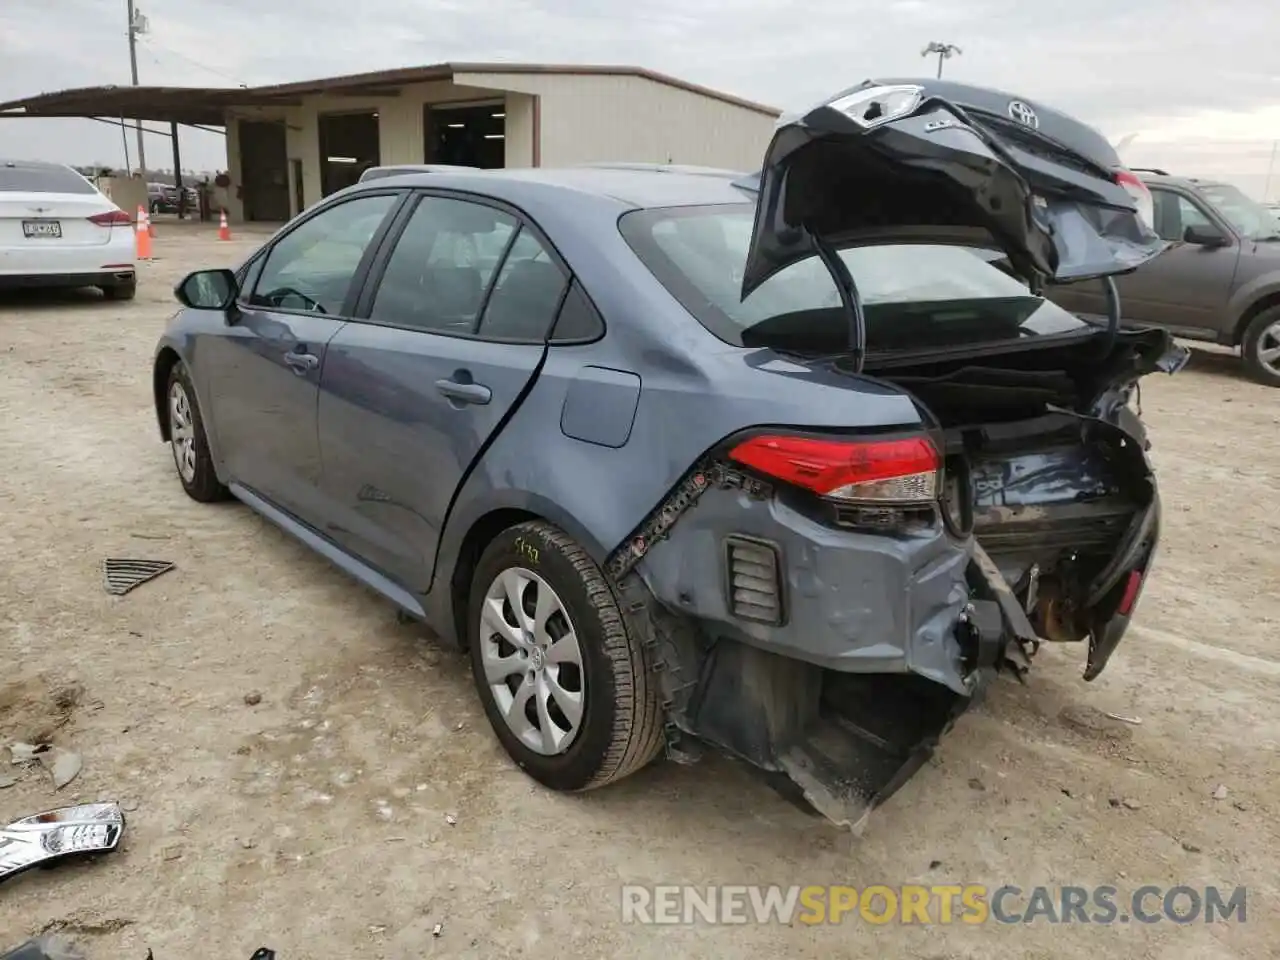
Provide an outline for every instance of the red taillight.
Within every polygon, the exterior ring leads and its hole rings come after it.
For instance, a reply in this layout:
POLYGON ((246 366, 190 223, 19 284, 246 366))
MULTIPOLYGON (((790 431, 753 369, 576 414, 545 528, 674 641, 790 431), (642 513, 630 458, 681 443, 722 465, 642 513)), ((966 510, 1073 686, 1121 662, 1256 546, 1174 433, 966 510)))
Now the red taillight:
POLYGON ((130 216, 123 210, 117 209, 115 210, 94 215, 88 217, 89 222, 99 226, 129 225, 133 222, 130 216))
POLYGON ((1130 615, 1136 603, 1143 582, 1144 572, 1136 569, 1130 572, 1117 610, 1119 614, 1126 616, 1130 615))
POLYGON ((940 458, 935 446, 925 437, 857 441, 833 440, 781 435, 763 435, 748 439, 734 448, 729 455, 732 460, 776 479, 804 488, 824 497, 843 501, 894 504, 924 503, 936 499, 938 493, 940 458))
POLYGON ((1115 182, 1126 190, 1134 200, 1137 207, 1138 216, 1142 219, 1148 228, 1154 228, 1154 200, 1148 187, 1137 175, 1128 170, 1122 169, 1114 173, 1115 182))

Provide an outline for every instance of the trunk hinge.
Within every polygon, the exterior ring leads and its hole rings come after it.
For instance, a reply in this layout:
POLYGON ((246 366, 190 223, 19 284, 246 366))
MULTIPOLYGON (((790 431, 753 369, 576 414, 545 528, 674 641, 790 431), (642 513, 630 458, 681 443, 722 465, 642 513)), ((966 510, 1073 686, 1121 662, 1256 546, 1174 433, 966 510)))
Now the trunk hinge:
POLYGON ((1100 278, 1103 285, 1106 299, 1108 320, 1107 337, 1103 342, 1104 346, 1099 352, 1100 357, 1108 357, 1114 348, 1122 317, 1120 296, 1114 279, 1110 274, 1100 278))
POLYGON ((853 373, 861 373, 866 353, 866 325, 862 302, 855 280, 837 250, 806 226, 804 230, 815 250, 834 281, 848 320, 848 339, 847 348, 849 359, 848 363, 853 373))

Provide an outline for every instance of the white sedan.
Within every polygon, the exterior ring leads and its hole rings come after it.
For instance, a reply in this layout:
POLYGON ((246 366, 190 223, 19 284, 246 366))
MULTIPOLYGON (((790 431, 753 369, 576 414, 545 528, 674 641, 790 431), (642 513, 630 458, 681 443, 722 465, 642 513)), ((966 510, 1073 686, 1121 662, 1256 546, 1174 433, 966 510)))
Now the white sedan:
POLYGON ((136 293, 136 251, 133 219, 99 191, 90 181, 66 165, 33 161, 0 160, 0 289, 19 287, 99 287, 108 299, 131 300, 136 293))

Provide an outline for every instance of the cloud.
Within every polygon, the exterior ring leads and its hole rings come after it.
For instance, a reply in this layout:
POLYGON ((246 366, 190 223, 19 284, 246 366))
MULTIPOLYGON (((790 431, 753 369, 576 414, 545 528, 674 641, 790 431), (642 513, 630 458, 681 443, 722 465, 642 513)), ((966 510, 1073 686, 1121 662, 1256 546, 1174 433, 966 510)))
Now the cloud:
MULTIPOLYGON (((317 0, 290 6, 251 0, 140 0, 152 26, 139 48, 141 82, 200 85, 254 84, 449 60, 632 63, 792 110, 869 76, 931 74, 936 62, 919 54, 931 39, 958 44, 963 52, 945 63, 947 77, 993 86, 1053 104, 1099 127, 1114 139, 1136 132, 1132 154, 1208 165, 1190 172, 1229 176, 1237 166, 1266 168, 1268 143, 1280 136, 1280 74, 1275 67, 1274 38, 1280 34, 1280 7, 1271 0, 1219 0, 1210 7, 1177 0, 1077 0, 1055 12, 1048 4, 1011 0, 776 0, 634 0, 626 5, 569 0, 317 0)), ((0 100, 71 86, 129 82, 123 5, 99 0, 5 0, 0 17, 0 100)), ((0 121, 0 141, 26 152, 73 161, 121 160, 119 131, 89 122, 0 121)), ((219 139, 183 133, 186 157, 207 167, 221 162, 219 139)), ((166 140, 147 148, 167 157, 166 140)))

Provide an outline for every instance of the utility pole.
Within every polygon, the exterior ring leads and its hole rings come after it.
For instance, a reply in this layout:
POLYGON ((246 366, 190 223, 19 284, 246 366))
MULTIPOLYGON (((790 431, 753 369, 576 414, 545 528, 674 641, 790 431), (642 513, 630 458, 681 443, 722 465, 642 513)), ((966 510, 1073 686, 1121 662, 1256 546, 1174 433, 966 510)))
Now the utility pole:
POLYGON ((955 55, 962 54, 962 50, 957 45, 941 42, 931 41, 920 54, 924 57, 937 54, 938 58, 937 71, 936 77, 940 79, 942 75, 944 60, 948 59, 955 55))
MULTIPOLYGON (((128 38, 132 85, 136 88, 139 84, 136 50, 137 36, 148 31, 148 23, 146 17, 135 7, 134 0, 126 0, 128 21, 128 38)), ((135 120, 136 136, 139 170, 145 172, 146 166, 143 129, 141 120, 135 120)))

